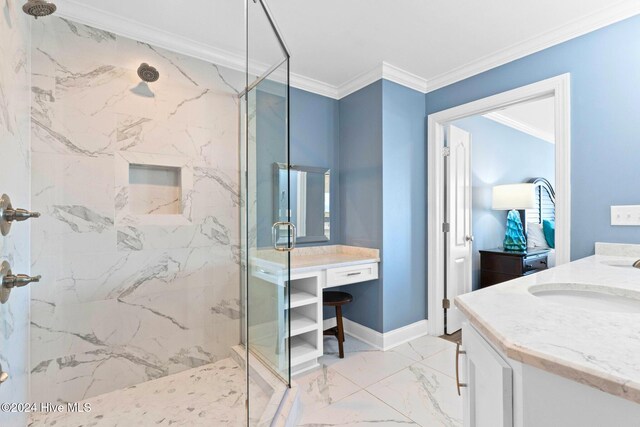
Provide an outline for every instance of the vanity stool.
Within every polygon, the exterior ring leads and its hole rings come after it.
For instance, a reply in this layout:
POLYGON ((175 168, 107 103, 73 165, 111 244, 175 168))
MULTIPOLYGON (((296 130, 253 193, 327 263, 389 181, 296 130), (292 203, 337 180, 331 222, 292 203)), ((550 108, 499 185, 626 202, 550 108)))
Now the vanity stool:
POLYGON ((345 292, 335 291, 325 291, 323 294, 323 306, 333 306, 336 310, 336 314, 337 326, 324 331, 324 335, 334 336, 338 339, 339 353, 339 358, 344 358, 344 350, 343 346, 344 340, 344 334, 342 312, 342 306, 351 302, 353 298, 351 294, 345 292))

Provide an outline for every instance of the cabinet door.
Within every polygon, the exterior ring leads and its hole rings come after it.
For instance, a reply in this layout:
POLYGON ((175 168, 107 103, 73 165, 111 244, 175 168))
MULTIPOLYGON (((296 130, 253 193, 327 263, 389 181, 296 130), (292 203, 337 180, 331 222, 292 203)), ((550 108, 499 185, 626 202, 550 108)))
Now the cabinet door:
POLYGON ((507 363, 485 340, 478 332, 465 322, 463 329, 463 345, 466 352, 466 368, 467 388, 464 395, 465 427, 513 427, 513 394, 512 369, 507 363))

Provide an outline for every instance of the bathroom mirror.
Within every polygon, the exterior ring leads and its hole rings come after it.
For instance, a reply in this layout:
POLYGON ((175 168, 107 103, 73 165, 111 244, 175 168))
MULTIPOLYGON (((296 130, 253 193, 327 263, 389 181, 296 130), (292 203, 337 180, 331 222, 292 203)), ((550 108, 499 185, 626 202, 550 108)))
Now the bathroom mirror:
MULTIPOLYGON (((330 169, 324 168, 295 165, 290 165, 290 195, 291 221, 296 227, 296 239, 298 243, 321 242, 330 240, 330 169)), ((274 214, 276 222, 281 221, 289 221, 286 209, 286 201, 287 169, 286 164, 276 163, 274 167, 278 191, 274 205, 275 210, 274 214)))

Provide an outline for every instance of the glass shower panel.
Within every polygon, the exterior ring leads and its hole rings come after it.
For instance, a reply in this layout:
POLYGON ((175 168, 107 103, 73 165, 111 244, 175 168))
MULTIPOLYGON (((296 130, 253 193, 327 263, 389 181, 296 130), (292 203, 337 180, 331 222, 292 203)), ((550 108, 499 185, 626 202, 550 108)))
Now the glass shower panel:
POLYGON ((277 163, 289 164, 289 138, 288 119, 289 109, 288 54, 279 37, 275 26, 262 2, 249 1, 247 13, 248 25, 248 90, 244 96, 246 145, 243 155, 246 173, 243 187, 247 207, 244 225, 243 253, 245 257, 246 288, 244 289, 247 309, 245 320, 245 342, 247 350, 248 369, 249 425, 256 425, 273 416, 266 404, 276 396, 284 396, 290 381, 289 319, 289 252, 293 246, 293 236, 292 227, 288 221, 277 222, 280 216, 274 213, 275 206, 285 206, 284 218, 288 220, 289 185, 279 188, 275 173, 277 163), (264 388, 264 381, 255 381, 256 369, 267 367, 272 380, 269 387, 264 388))

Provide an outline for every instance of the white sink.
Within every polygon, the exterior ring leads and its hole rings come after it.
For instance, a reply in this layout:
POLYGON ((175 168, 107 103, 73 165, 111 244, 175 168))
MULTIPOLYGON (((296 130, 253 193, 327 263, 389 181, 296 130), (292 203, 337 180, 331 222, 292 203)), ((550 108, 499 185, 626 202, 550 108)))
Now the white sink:
POLYGON ((640 314, 640 292, 629 291, 603 286, 581 284, 560 283, 531 286, 528 291, 533 295, 549 302, 591 310, 625 313, 636 313, 640 314))
POLYGON ((617 267, 629 268, 633 268, 633 263, 630 261, 609 260, 608 260, 602 260, 604 261, 600 261, 600 263, 605 265, 617 267))

